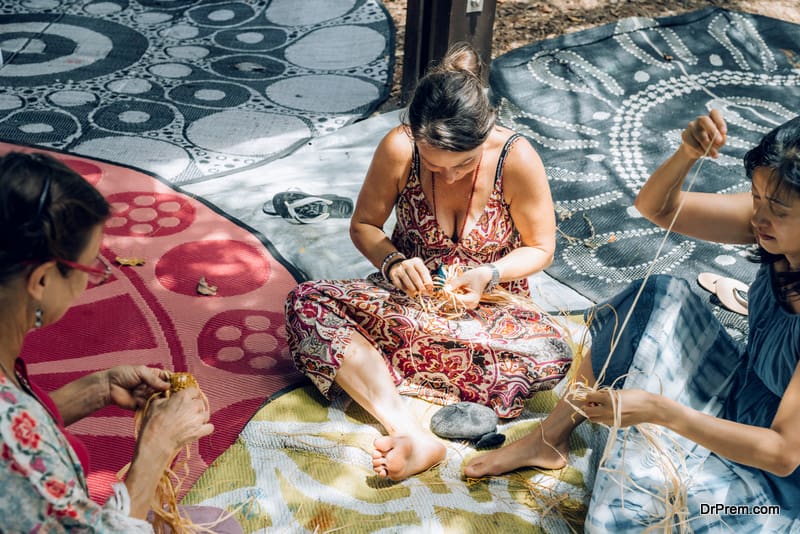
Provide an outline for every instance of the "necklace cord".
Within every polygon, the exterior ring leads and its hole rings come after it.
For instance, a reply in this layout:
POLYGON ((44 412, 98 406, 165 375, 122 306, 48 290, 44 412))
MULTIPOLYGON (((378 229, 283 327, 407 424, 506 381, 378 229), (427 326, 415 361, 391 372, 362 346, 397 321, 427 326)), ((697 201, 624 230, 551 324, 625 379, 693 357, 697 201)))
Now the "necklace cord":
MULTIPOLYGON (((464 236, 463 235, 470 212, 476 184, 482 161, 483 156, 483 152, 482 152, 475 170, 473 176, 470 193, 468 198, 467 209, 460 228, 459 233, 455 235, 455 244, 460 243, 464 236)), ((433 173, 431 173, 431 182, 432 196, 433 212, 434 218, 438 223, 436 201, 436 190, 435 185, 436 181, 433 173)))

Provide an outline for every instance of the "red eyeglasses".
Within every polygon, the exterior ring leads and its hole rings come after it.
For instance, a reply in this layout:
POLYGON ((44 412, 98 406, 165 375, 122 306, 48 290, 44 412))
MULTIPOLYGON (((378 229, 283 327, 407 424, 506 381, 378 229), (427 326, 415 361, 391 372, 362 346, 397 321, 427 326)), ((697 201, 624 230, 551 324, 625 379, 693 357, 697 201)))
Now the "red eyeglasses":
POLYGON ((88 279, 89 283, 96 286, 102 284, 108 280, 111 274, 111 266, 102 255, 98 255, 95 259, 92 265, 85 265, 66 260, 59 259, 55 259, 55 262, 88 274, 88 279))

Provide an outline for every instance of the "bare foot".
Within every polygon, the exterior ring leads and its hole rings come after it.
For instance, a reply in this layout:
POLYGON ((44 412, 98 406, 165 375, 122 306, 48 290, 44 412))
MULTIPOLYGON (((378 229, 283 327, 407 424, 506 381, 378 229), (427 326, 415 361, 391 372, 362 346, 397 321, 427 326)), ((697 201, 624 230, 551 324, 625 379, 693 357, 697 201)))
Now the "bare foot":
POLYGON ((404 435, 384 436, 375 440, 373 455, 373 470, 380 476, 385 476, 394 481, 399 481, 424 471, 442 461, 445 457, 446 449, 442 443, 432 435, 421 434, 417 435, 404 435))
POLYGON ((535 428, 534 430, 520 439, 508 445, 475 458, 464 467, 464 473, 466 477, 475 478, 491 475, 500 475, 524 467, 538 467, 546 469, 560 469, 566 466, 566 460, 568 452, 568 441, 550 444, 545 443, 540 428, 535 428))

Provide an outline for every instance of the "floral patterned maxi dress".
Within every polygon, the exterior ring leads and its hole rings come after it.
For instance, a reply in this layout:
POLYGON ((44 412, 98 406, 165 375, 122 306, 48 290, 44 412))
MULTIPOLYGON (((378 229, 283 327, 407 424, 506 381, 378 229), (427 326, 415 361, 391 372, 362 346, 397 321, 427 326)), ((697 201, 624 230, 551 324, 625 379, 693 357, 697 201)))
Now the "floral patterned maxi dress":
MULTIPOLYGON (((491 406, 501 418, 517 417, 525 401, 538 391, 549 389, 563 378, 572 361, 572 352, 562 333, 548 317, 530 309, 506 305, 483 304, 457 318, 426 312, 418 300, 411 298, 375 273, 366 279, 309 281, 296 286, 287 299, 286 309, 289 343, 296 365, 326 397, 333 393, 335 375, 354 332, 358 332, 378 349, 385 358, 389 372, 402 394, 416 396, 438 404, 468 401, 491 406)), ((397 223, 391 239, 394 245, 408 257, 421 257, 432 272, 444 263, 457 261, 466 268, 496 261, 520 245, 521 241, 503 197, 502 169, 506 154, 519 135, 513 135, 505 144, 498 163, 494 186, 481 217, 473 229, 456 244, 439 226, 425 198, 419 177, 419 159, 415 149, 411 173, 396 205, 397 223)), ((523 296, 529 296, 527 279, 502 284, 504 288, 523 296)))

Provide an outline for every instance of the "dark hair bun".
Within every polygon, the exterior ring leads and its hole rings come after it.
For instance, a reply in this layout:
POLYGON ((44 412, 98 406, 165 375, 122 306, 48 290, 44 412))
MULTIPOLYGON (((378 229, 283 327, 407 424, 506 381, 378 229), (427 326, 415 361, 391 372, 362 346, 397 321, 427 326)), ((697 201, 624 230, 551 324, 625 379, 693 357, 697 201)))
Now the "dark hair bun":
POLYGON ((481 80, 484 66, 481 57, 472 45, 466 42, 459 42, 452 45, 449 49, 439 65, 435 70, 442 72, 466 72, 481 80))
POLYGON ((496 115, 490 104, 484 83, 481 78, 483 66, 479 55, 469 43, 455 43, 443 59, 428 72, 418 83, 408 108, 406 120, 415 142, 424 142, 441 149, 458 152, 472 150, 484 142, 495 125, 496 115))

